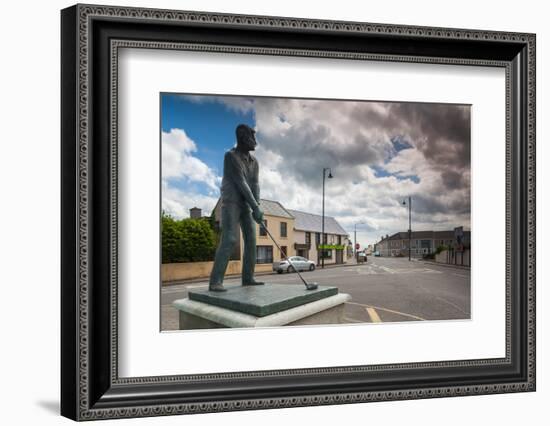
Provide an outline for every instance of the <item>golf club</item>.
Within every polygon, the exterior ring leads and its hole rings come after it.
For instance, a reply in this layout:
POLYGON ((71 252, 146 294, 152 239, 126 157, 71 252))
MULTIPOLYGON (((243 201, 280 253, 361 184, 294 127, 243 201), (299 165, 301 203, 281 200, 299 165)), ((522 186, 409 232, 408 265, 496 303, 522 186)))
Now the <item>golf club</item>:
POLYGON ((294 270, 294 271, 298 273, 298 275, 306 287, 307 290, 314 290, 318 288, 318 284, 316 283, 309 283, 303 278, 298 269, 294 266, 292 262, 286 254, 280 247, 263 222, 260 223, 260 224, 272 240, 286 260, 287 260, 294 270))

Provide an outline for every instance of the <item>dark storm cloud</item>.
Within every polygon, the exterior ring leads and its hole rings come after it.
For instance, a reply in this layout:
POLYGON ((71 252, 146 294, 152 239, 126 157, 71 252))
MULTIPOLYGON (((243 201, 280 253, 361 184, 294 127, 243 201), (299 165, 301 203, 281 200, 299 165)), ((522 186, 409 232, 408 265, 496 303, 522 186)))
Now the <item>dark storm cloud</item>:
POLYGON ((395 120, 397 126, 393 125, 396 131, 399 127, 408 132, 411 138, 417 141, 416 147, 430 160, 436 165, 462 168, 470 165, 470 106, 438 104, 392 103, 390 107, 390 114, 395 120))
MULTIPOLYGON (((365 120, 352 120, 353 114, 359 103, 353 102, 304 101, 257 99, 255 105, 258 124, 258 139, 263 147, 282 156, 284 160, 283 166, 285 171, 300 175, 300 182, 317 184, 320 165, 329 165, 335 169, 344 170, 358 166, 366 166, 382 163, 393 148, 385 130, 381 133, 377 131, 373 133, 365 120), (283 123, 290 125, 283 133, 274 133, 262 126, 262 118, 267 113, 272 113, 274 101, 280 109, 299 101, 305 105, 295 109, 293 114, 284 113, 285 119, 283 123)), ((372 116, 377 114, 366 107, 365 114, 372 116)))
POLYGON ((285 167, 296 171, 304 182, 311 182, 318 173, 319 164, 332 164, 336 167, 346 168, 361 165, 380 165, 397 153, 395 138, 400 138, 401 143, 418 149, 433 168, 439 170, 448 189, 455 189, 459 183, 458 175, 463 175, 470 165, 470 115, 469 106, 438 104, 365 102, 350 102, 303 100, 277 100, 261 98, 255 100, 257 118, 262 117, 262 110, 271 112, 274 108, 279 110, 278 116, 283 114, 290 127, 282 134, 270 134, 262 131, 261 120, 259 120, 258 136, 268 149, 285 157, 285 167), (306 106, 298 110, 298 114, 304 117, 299 120, 293 120, 293 114, 284 113, 284 107, 299 102, 306 106))
POLYGON ((470 218, 470 106, 460 105, 417 103, 333 101, 272 98, 242 98, 234 97, 225 102, 229 107, 243 111, 254 111, 259 145, 256 155, 260 161, 260 172, 263 196, 279 200, 288 208, 320 213, 321 207, 322 167, 331 167, 334 177, 326 185, 326 213, 336 217, 349 232, 353 232, 354 223, 367 222, 361 229, 372 237, 397 232, 406 228, 406 212, 400 202, 408 196, 412 197, 416 229, 451 229, 455 226, 465 225, 468 230, 470 218))
POLYGON ((443 171, 441 175, 444 184, 447 189, 458 189, 464 186, 462 176, 460 173, 453 171, 448 170, 450 171, 443 171))
POLYGON ((429 195, 417 194, 414 198, 413 210, 417 213, 433 215, 438 214, 464 214, 470 212, 470 197, 458 197, 449 199, 434 197, 433 194, 429 195))
POLYGON ((307 119, 300 123, 296 123, 285 133, 284 137, 278 136, 274 137, 264 134, 260 126, 257 135, 262 146, 282 156, 284 160, 280 166, 281 172, 300 176, 300 183, 317 184, 319 180, 320 170, 324 165, 329 165, 336 170, 345 170, 351 167, 375 164, 383 161, 385 154, 369 141, 368 136, 360 133, 346 137, 333 133, 331 128, 321 123, 317 123, 313 120, 307 119))

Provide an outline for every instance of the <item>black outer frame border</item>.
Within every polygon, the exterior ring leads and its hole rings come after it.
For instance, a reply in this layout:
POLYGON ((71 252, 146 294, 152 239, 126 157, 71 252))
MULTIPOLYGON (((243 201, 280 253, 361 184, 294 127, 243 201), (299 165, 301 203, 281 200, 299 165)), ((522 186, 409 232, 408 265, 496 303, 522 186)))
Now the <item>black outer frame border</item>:
POLYGON ((266 408, 523 391, 535 390, 535 261, 534 257, 535 243, 535 35, 525 34, 252 16, 77 5, 62 11, 62 112, 62 186, 62 276, 61 299, 62 342, 61 413, 75 420, 266 408), (299 375, 285 376, 284 371, 244 378, 218 376, 207 380, 196 377, 189 381, 155 378, 138 383, 113 381, 112 340, 110 301, 111 268, 110 253, 112 249, 110 212, 113 172, 110 160, 109 41, 114 38, 145 40, 342 51, 440 58, 456 58, 504 61, 508 63, 511 83, 509 105, 512 160, 506 175, 511 181, 510 219, 511 235, 511 261, 507 261, 512 283, 512 335, 510 361, 485 366, 434 367, 430 365, 357 373, 347 371, 330 374, 330 367, 314 374, 302 369, 299 375), (90 110, 81 109, 86 100, 91 106, 90 110), (89 36, 81 31, 89 24, 89 36))

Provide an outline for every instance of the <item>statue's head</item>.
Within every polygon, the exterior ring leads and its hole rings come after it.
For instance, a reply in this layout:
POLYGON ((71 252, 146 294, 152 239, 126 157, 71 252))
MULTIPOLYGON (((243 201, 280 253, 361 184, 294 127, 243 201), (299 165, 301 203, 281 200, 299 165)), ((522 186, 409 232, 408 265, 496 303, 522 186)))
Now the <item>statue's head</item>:
POLYGON ((255 150, 257 144, 255 136, 255 130, 247 125, 243 124, 239 124, 236 129, 237 148, 247 151, 255 150))

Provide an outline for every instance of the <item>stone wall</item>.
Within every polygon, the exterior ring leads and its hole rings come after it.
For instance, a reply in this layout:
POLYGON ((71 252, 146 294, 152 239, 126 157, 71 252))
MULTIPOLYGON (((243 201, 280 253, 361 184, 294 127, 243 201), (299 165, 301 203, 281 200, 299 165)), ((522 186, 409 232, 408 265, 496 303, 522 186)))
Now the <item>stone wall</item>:
POLYGON ((467 249, 462 252, 456 252, 445 250, 441 251, 440 253, 435 255, 435 261, 438 263, 450 264, 466 266, 470 266, 470 251, 471 250, 467 249))
MULTIPOLYGON (((213 261, 206 261, 202 262, 193 262, 177 263, 161 264, 161 276, 162 282, 167 282, 209 277, 213 266, 213 261)), ((241 270, 241 261, 229 261, 227 269, 227 274, 238 274, 241 270)))
MULTIPOLYGON (((203 262, 193 262, 177 263, 161 264, 161 276, 162 282, 169 282, 193 279, 197 279, 204 278, 206 281, 209 277, 213 266, 213 261, 207 261, 203 262)), ((237 260, 229 261, 225 276, 236 275, 240 275, 241 271, 241 261, 237 260)), ((258 264, 256 267, 256 272, 272 272, 272 264, 258 264)))

